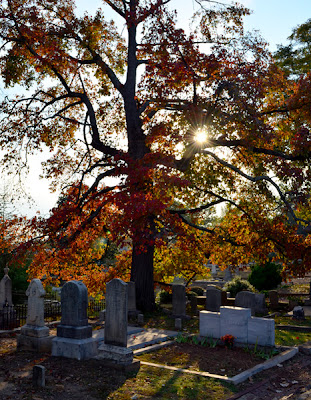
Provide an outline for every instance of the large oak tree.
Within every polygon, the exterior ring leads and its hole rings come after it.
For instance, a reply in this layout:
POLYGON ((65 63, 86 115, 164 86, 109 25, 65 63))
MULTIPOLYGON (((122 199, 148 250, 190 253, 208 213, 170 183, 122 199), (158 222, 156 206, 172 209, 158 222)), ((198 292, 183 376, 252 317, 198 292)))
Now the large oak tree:
POLYGON ((98 10, 95 15, 76 16, 73 2, 69 0, 3 0, 0 7, 0 33, 2 41, 0 64, 1 73, 6 86, 22 85, 28 91, 1 104, 2 114, 0 144, 7 151, 3 162, 17 165, 24 160, 23 154, 46 148, 52 153, 45 163, 45 175, 56 185, 64 187, 63 197, 47 220, 40 220, 35 233, 42 233, 37 243, 47 242, 43 251, 36 250, 35 270, 38 274, 69 279, 80 275, 91 287, 119 273, 114 269, 104 270, 100 260, 103 249, 111 239, 131 248, 131 279, 136 282, 138 308, 149 311, 154 307, 153 266, 155 246, 164 246, 175 237, 206 246, 205 252, 208 256, 213 248, 226 255, 223 262, 235 262, 227 256, 232 250, 226 246, 237 246, 239 255, 254 254, 257 244, 264 257, 268 251, 284 249, 284 243, 279 240, 286 230, 287 222, 295 239, 298 226, 303 236, 305 250, 310 225, 308 220, 296 212, 310 190, 310 170, 307 162, 310 158, 310 105, 308 83, 302 85, 289 81, 273 63, 260 38, 244 33, 242 19, 249 11, 243 7, 213 1, 195 0, 197 9, 191 30, 179 28, 176 12, 169 9, 171 0, 104 0, 103 4, 116 14, 116 22, 106 20, 104 11, 98 10), (206 211, 218 204, 228 204, 230 211, 220 227, 206 223, 206 211))

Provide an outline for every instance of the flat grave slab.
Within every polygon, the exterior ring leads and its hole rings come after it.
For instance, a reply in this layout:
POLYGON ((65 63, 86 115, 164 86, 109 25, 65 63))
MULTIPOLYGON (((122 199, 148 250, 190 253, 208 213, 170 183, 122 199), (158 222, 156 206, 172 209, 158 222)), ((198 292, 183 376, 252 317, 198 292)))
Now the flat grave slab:
MULTIPOLYGON (((150 329, 144 329, 139 327, 129 326, 127 328, 127 333, 128 337, 127 342, 127 347, 133 349, 133 350, 145 347, 153 344, 158 343, 169 340, 172 337, 176 337, 179 333, 179 332, 167 330, 159 330, 154 328, 150 329)), ((93 339, 96 339, 100 343, 104 341, 104 334, 105 328, 99 330, 93 331, 93 339)))

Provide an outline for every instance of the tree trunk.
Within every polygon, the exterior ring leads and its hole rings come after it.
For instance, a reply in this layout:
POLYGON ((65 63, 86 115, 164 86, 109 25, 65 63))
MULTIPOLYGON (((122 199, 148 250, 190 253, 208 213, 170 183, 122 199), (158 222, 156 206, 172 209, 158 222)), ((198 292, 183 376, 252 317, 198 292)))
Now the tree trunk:
POLYGON ((131 281, 135 281, 136 293, 136 299, 137 309, 143 312, 149 312, 155 310, 154 284, 153 275, 153 265, 154 249, 154 245, 149 245, 145 252, 138 251, 134 243, 133 245, 132 263, 131 272, 131 281))

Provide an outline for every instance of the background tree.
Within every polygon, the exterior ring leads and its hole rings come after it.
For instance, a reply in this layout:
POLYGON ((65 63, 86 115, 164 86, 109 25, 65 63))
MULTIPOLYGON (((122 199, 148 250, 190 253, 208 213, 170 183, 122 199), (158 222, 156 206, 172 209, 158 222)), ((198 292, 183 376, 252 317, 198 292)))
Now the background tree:
POLYGON ((292 34, 288 38, 290 42, 287 46, 279 45, 277 51, 274 56, 283 70, 288 74, 299 76, 302 74, 306 74, 310 72, 311 62, 311 18, 304 23, 300 25, 294 29, 292 34))
POLYGON ((0 7, 0 32, 2 43, 0 66, 3 79, 7 86, 20 85, 29 90, 15 99, 6 99, 1 105, 2 114, 0 144, 6 151, 4 162, 18 164, 22 158, 21 150, 32 152, 46 148, 52 155, 45 163, 45 176, 52 179, 52 184, 66 187, 65 201, 53 210, 49 219, 31 221, 37 237, 31 243, 39 246, 31 269, 38 277, 43 274, 60 279, 82 277, 90 287, 111 276, 100 268, 92 247, 96 238, 109 237, 119 245, 131 245, 131 279, 136 282, 138 309, 151 310, 154 306, 153 263, 156 246, 172 233, 191 243, 194 228, 205 233, 205 247, 230 251, 232 244, 250 258, 256 248, 256 241, 244 239, 231 223, 216 227, 205 223, 200 215, 218 204, 229 204, 235 211, 236 218, 256 233, 257 222, 267 221, 256 236, 265 235, 257 243, 270 242, 276 230, 286 223, 288 214, 292 220, 293 234, 298 226, 307 236, 310 222, 296 215, 295 210, 310 191, 310 133, 307 125, 310 115, 310 109, 301 103, 299 83, 294 87, 274 65, 262 42, 256 37, 244 34, 242 20, 249 10, 241 6, 198 0, 194 23, 190 33, 178 27, 176 12, 169 10, 170 0, 103 0, 123 23, 121 29, 114 21, 105 21, 104 12, 99 9, 94 16, 87 14, 80 18, 75 15, 73 1, 37 0, 4 0, 0 7), (287 189, 290 185, 290 194, 283 190, 282 183, 287 189))

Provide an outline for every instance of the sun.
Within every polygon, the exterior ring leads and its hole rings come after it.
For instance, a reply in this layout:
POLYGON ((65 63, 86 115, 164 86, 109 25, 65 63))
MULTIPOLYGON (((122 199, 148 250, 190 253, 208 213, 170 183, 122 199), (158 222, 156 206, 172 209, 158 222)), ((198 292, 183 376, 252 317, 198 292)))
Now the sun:
POLYGON ((208 138, 208 134, 206 130, 206 129, 201 128, 197 130, 194 136, 195 141, 200 144, 206 143, 208 138))

